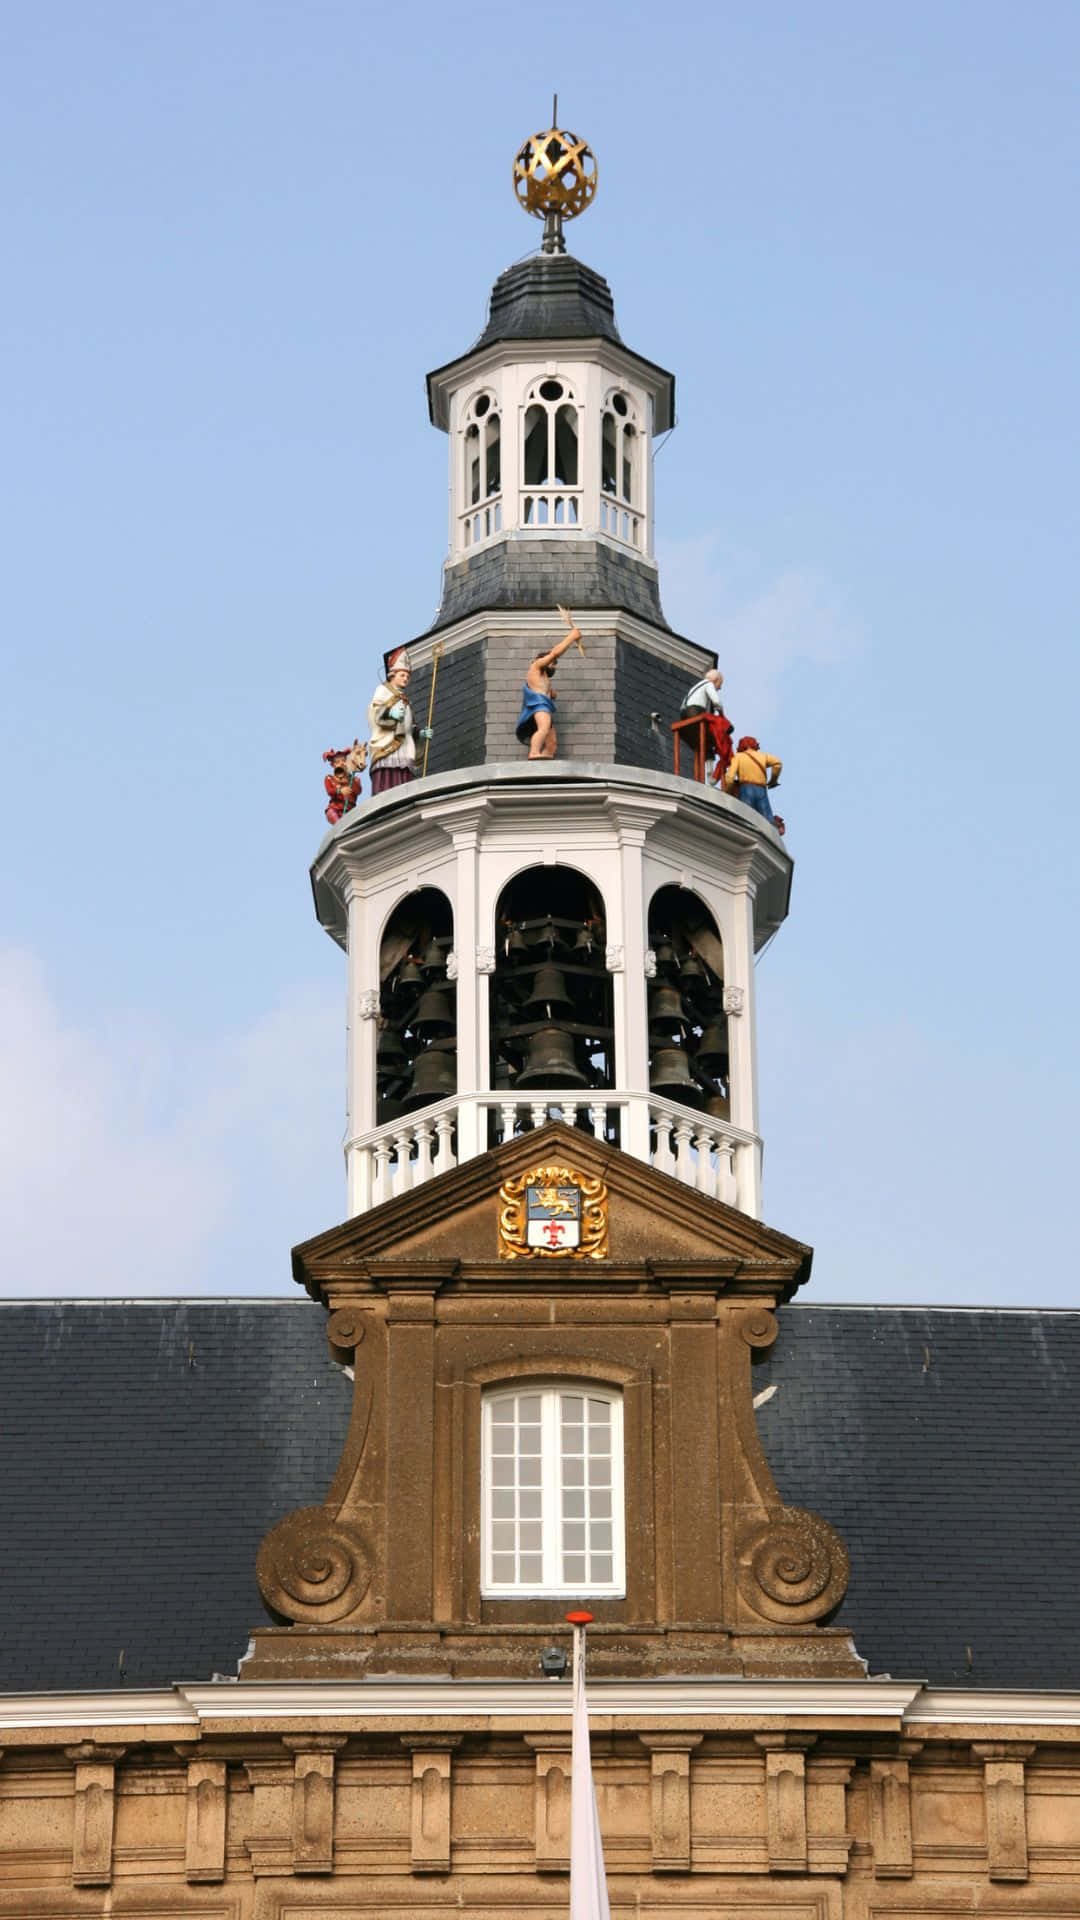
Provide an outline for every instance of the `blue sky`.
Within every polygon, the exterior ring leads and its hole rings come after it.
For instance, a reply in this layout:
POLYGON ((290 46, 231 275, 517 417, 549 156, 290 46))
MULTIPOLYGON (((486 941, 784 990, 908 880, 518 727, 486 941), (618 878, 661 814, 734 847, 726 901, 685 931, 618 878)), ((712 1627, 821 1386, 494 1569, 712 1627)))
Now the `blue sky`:
POLYGON ((1067 4, 797 5, 446 8, 59 0, 7 8, 0 29, 3 300, 3 921, 0 930, 0 1188, 9 1294, 288 1291, 288 1247, 342 1215, 343 958, 314 925, 306 869, 321 834, 321 749, 359 729, 380 652, 429 623, 445 546, 445 440, 427 424, 422 376, 471 344, 496 274, 540 238, 513 202, 509 166, 522 137, 547 121, 551 91, 599 156, 600 191, 571 244, 611 281, 624 338, 678 373, 680 420, 657 465, 663 597, 671 624, 719 650, 733 716, 785 759, 783 805, 797 867, 791 918, 758 967, 767 1218, 817 1248, 810 1298, 1073 1304, 1070 1245, 1077 1071, 1075 846, 1077 315, 1075 90, 1080 14, 1067 4))

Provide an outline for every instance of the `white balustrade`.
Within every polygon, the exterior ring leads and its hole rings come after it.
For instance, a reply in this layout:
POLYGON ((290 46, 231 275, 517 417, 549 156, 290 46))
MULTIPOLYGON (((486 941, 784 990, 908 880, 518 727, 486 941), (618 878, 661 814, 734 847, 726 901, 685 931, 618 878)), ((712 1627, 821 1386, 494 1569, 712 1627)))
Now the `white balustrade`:
POLYGON ((610 536, 636 548, 640 548, 642 544, 642 516, 629 505, 609 496, 602 496, 600 510, 600 529, 610 536))
POLYGON ((470 549, 502 532, 503 526, 503 511, 501 498, 494 496, 481 505, 471 507, 459 515, 462 548, 470 549))
POLYGON ((581 526, 582 506, 582 493, 561 489, 527 490, 521 493, 520 524, 524 527, 569 528, 577 529, 581 526))
POLYGON ((357 1214, 407 1192, 458 1164, 459 1137, 477 1141, 475 1152, 523 1135, 557 1119, 601 1142, 623 1147, 632 1139, 631 1113, 641 1110, 643 1137, 649 1140, 647 1159, 658 1172, 674 1177, 708 1197, 750 1211, 750 1198, 757 1192, 761 1145, 759 1138, 728 1123, 651 1094, 553 1089, 454 1096, 392 1121, 346 1144, 350 1212, 357 1214))

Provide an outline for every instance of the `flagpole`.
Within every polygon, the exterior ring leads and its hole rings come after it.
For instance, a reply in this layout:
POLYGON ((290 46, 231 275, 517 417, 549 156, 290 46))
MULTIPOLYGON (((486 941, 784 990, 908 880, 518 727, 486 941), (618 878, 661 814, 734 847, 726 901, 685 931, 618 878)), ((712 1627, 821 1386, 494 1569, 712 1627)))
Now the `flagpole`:
POLYGON ((594 1616, 581 1610, 565 1616, 573 1629, 573 1705, 571 1777, 570 1920, 611 1920, 601 1837, 591 1765, 589 1729, 585 1687, 586 1631, 594 1616))

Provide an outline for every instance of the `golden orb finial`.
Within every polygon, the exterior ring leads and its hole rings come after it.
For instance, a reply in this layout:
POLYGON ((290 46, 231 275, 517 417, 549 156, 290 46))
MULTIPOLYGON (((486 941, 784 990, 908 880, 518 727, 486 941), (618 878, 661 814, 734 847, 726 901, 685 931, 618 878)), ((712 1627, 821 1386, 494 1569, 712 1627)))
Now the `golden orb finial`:
POLYGON ((544 251, 563 252, 562 221, 577 216, 589 206, 595 195, 598 176, 596 160, 586 142, 573 133, 558 127, 557 95, 553 104, 553 126, 527 140, 515 158, 513 172, 515 194, 520 204, 527 212, 545 220, 544 251))

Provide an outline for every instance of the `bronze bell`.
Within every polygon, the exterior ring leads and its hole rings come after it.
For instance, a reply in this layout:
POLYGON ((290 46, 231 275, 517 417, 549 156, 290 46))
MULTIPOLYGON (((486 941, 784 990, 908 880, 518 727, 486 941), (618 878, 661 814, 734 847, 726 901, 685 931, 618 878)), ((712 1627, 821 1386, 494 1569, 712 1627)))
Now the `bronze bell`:
POLYGON ((456 1058, 451 1052, 429 1048, 419 1054, 415 1062, 412 1086, 403 1106, 408 1109, 445 1098, 455 1093, 457 1085, 456 1058))
POLYGON ((529 1038, 526 1065, 515 1083, 517 1088, 532 1086, 553 1087, 588 1086, 588 1079, 578 1066, 575 1056, 573 1037, 557 1027, 551 1026, 540 1029, 529 1038))
POLYGON ((675 963, 675 956, 674 951, 667 936, 661 935, 655 945, 654 950, 657 967, 667 969, 673 967, 675 963))
POLYGON ((677 988, 666 984, 660 984, 654 988, 650 996, 648 1021, 650 1032, 659 1035, 678 1036, 687 1022, 681 996, 677 988))
POLYGON ((715 1093, 708 1096, 705 1102, 704 1110, 707 1115, 726 1121, 730 1121, 730 1100, 728 1096, 720 1093, 715 1093))
POLYGON ((432 938, 420 959, 420 967, 428 974, 446 971, 446 957, 436 938, 432 938))
POLYGON ((423 977, 414 955, 409 955, 398 973, 396 984, 399 989, 412 989, 423 985, 423 977))
POLYGON ((588 926, 583 926, 578 929, 573 942, 573 949, 576 953, 585 954, 591 954, 593 946, 593 936, 588 926))
POLYGON ((728 1048, 726 1024, 714 1022, 705 1029, 695 1052, 695 1063, 708 1074, 713 1075, 726 1070, 728 1061, 728 1048))
POLYGON ((650 1077, 650 1091, 665 1098, 696 1106, 700 1099, 699 1090, 692 1079, 687 1055, 681 1048, 671 1047, 656 1050, 652 1059, 650 1077))
POLYGON ((514 1074, 510 1062, 505 1058, 501 1056, 495 1060, 492 1085, 494 1091, 509 1091, 514 1083, 514 1074))
POLYGON ((699 980, 703 978, 703 968, 692 951, 681 963, 679 971, 680 985, 688 981, 699 980))
POLYGON ((528 943, 520 926, 516 925, 512 928, 507 940, 507 952, 519 954, 527 950, 528 943))
POLYGON ((377 1044, 377 1066, 380 1071, 393 1072, 399 1071, 406 1065, 406 1053, 399 1033, 394 1027, 385 1027, 379 1033, 377 1044))
POLYGON ((446 987, 428 987, 421 996, 414 1016, 410 1024, 415 1031, 426 1038, 452 1034, 457 1030, 451 995, 446 987))
POLYGON ((573 1003, 567 990, 565 978, 561 970, 553 965, 538 966, 531 992, 524 1004, 523 1012, 534 1017, 542 1017, 545 1012, 549 1015, 573 1011, 573 1003))

